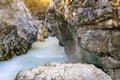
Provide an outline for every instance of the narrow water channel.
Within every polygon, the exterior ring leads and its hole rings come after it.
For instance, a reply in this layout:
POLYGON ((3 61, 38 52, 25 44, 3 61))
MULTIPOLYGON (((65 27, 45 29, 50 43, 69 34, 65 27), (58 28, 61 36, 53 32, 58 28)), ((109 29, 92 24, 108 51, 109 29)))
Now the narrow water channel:
POLYGON ((27 69, 41 65, 46 64, 52 62, 64 62, 68 59, 67 58, 64 52, 64 48, 60 46, 59 47, 58 40, 54 37, 49 37, 44 41, 46 42, 37 42, 33 43, 32 48, 27 52, 29 53, 19 56, 16 57, 11 59, 12 60, 0 62, 0 80, 14 80, 15 77, 18 72, 22 70, 27 69))

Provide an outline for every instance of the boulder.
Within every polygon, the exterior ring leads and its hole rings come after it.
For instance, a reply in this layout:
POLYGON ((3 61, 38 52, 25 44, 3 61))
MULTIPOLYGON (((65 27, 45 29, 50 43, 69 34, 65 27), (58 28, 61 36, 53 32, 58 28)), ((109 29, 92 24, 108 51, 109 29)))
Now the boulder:
POLYGON ((15 79, 16 80, 111 80, 111 78, 101 70, 92 65, 78 63, 74 64, 66 64, 56 63, 52 63, 50 64, 46 64, 48 65, 41 66, 34 68, 26 70, 24 70, 18 73, 15 79))
POLYGON ((36 29, 34 22, 33 24, 33 20, 29 11, 24 4, 25 3, 21 0, 0 0, 0 61, 3 60, 7 60, 17 55, 19 55, 25 53, 31 48, 31 44, 36 40, 37 31, 37 27, 36 29))

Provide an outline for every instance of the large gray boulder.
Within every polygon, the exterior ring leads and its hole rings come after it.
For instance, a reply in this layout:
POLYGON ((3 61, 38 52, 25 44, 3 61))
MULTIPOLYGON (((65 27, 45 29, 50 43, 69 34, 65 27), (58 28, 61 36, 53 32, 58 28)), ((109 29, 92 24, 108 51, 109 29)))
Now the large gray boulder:
POLYGON ((18 73, 15 79, 16 80, 111 80, 111 78, 101 70, 92 65, 84 64, 77 63, 75 64, 66 64, 54 63, 50 63, 52 64, 48 64, 44 66, 41 66, 27 70, 24 70, 18 73))
POLYGON ((22 0, 0 0, 0 61, 3 60, 7 60, 13 57, 14 56, 22 54, 27 52, 27 51, 31 46, 32 43, 36 40, 36 36, 37 30, 35 26, 32 21, 33 21, 33 20, 29 11, 24 4, 22 0))
POLYGON ((83 62, 92 64, 96 65, 100 65, 105 68, 108 69, 107 71, 109 74, 113 79, 114 80, 119 80, 120 78, 118 75, 120 75, 120 7, 115 5, 114 3, 108 0, 63 0, 59 1, 55 0, 49 0, 51 1, 46 12, 46 24, 49 29, 54 33, 59 40, 59 42, 65 46, 65 51, 68 56, 71 60, 83 62))

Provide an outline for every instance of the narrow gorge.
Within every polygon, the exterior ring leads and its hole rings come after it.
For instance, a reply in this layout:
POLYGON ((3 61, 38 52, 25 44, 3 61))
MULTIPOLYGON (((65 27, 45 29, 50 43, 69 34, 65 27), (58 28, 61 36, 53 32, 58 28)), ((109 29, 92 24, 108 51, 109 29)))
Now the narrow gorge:
POLYGON ((120 20, 120 0, 0 0, 0 80, 119 80, 120 78, 120 20))
POLYGON ((69 59, 76 62, 80 62, 84 63, 93 64, 98 67, 103 68, 105 72, 109 74, 113 80, 118 80, 120 79, 119 74, 120 76, 120 7, 115 5, 119 5, 119 0, 117 4, 114 3, 114 2, 107 0, 67 0, 55 1, 51 0, 51 3, 48 8, 46 14, 46 22, 49 29, 53 31, 60 43, 61 44, 64 46, 65 50, 66 53, 69 59))

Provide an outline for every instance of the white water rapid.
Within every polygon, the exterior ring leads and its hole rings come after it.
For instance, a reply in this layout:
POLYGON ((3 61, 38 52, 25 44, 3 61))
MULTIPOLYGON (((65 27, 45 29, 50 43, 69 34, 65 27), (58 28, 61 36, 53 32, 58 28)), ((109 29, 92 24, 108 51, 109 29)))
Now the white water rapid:
POLYGON ((0 62, 0 80, 14 80, 15 77, 18 72, 22 70, 27 69, 41 65, 46 64, 52 62, 64 62, 68 59, 67 58, 64 52, 64 48, 58 45, 58 40, 54 37, 49 37, 44 41, 46 42, 37 42, 33 43, 32 48, 27 52, 29 53, 19 56, 15 57, 8 61, 6 61, 0 62))

